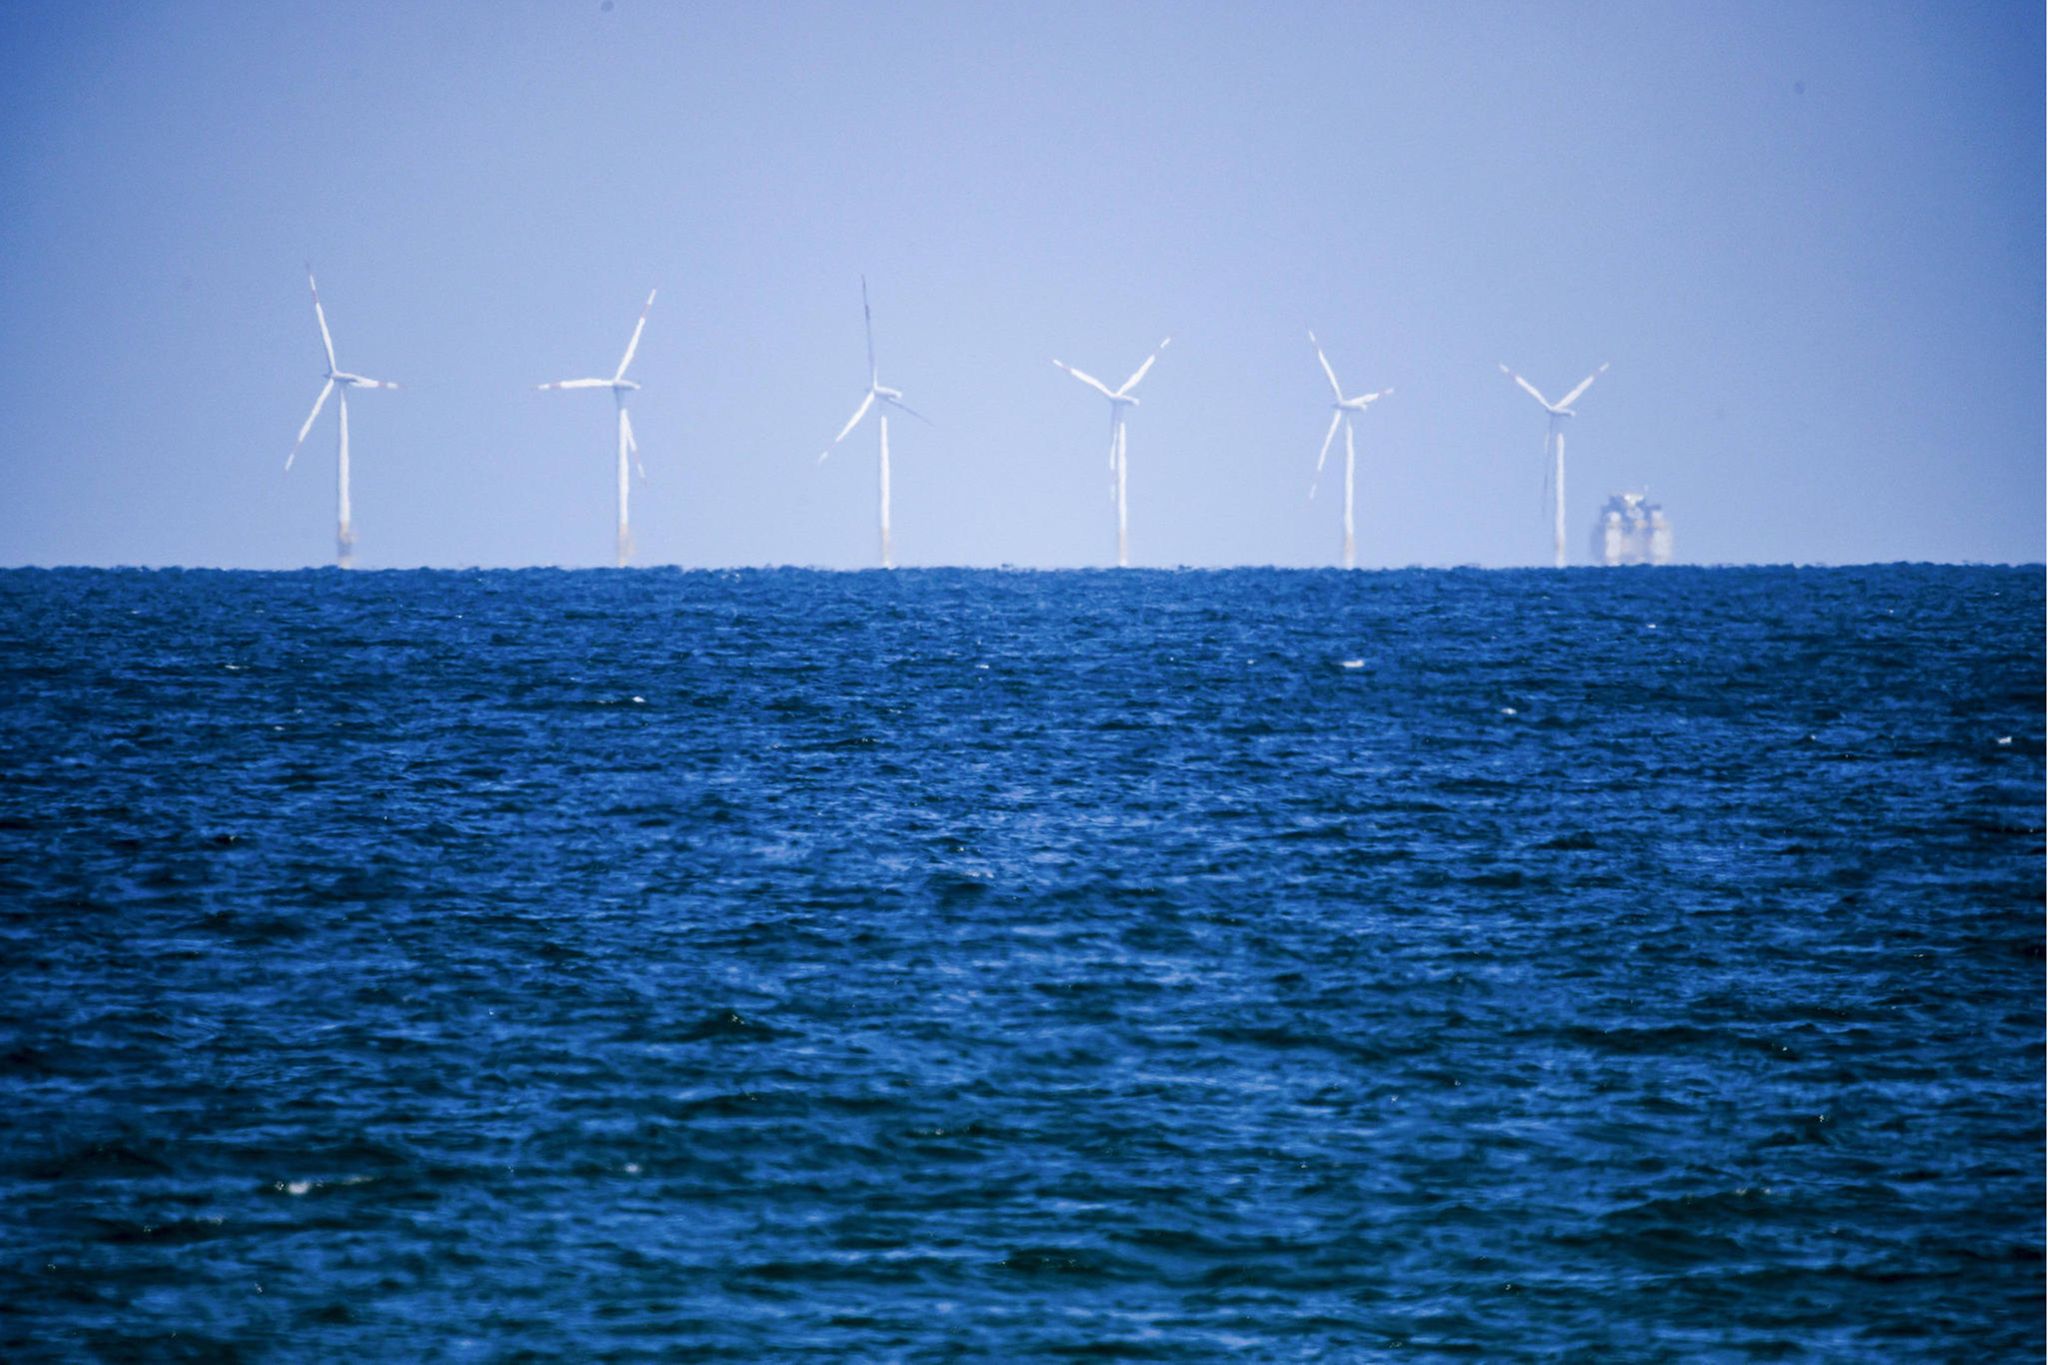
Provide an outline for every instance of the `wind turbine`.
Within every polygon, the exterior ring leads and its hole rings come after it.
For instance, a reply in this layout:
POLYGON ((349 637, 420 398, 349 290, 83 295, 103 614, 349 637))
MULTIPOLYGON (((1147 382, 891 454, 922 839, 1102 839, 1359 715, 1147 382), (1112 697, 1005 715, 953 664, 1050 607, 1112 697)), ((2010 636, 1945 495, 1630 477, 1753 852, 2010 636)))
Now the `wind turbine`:
MULTIPOLYGON (((862 275, 863 310, 870 378, 868 389, 856 410, 818 459, 821 464, 861 421, 878 398, 886 408, 892 407, 929 425, 929 420, 904 404, 899 390, 880 385, 875 357, 872 329, 872 316, 865 279, 862 275)), ((894 567, 890 515, 890 456, 887 411, 878 414, 879 438, 879 526, 881 562, 885 569, 894 567)))
POLYGON ((1117 506, 1118 567, 1128 567, 1127 474, 1126 422, 1128 409, 1140 403, 1131 393, 1170 344, 1171 336, 1163 340, 1121 387, 1112 391, 1101 381, 1055 358, 1054 365, 1104 395, 1111 403, 1111 436, 1108 465, 1112 472, 1111 495, 1117 506))
POLYGON ((1564 420, 1576 415, 1571 406, 1610 366, 1605 362, 1555 404, 1551 403, 1527 380, 1512 370, 1503 362, 1498 367, 1547 410, 1549 419, 1545 443, 1546 456, 1550 455, 1554 446, 1554 465, 1545 473, 1554 483, 1553 523, 1555 567, 1562 568, 1566 566, 1564 420))
POLYGON ((350 496, 350 464, 347 392, 350 388, 397 389, 401 386, 391 381, 380 381, 338 369, 334 347, 318 294, 312 270, 307 266, 309 286, 327 360, 325 382, 285 462, 285 469, 289 471, 311 428, 331 394, 340 388, 337 502, 337 567, 351 568, 354 542, 350 496))
POLYGON ((1355 457, 1354 420, 1374 402, 1392 393, 1392 388, 1347 399, 1314 333, 1310 331, 1308 335, 1335 396, 1333 416, 1320 452, 1310 494, 1311 500, 1315 497, 1323 467, 1339 425, 1343 425, 1346 445, 1344 519, 1344 568, 1356 568, 1354 521, 1355 457))
POLYGON ((617 514, 616 545, 617 565, 625 568, 633 552, 629 521, 629 454, 645 482, 645 466, 638 463, 639 448, 634 437, 625 401, 626 392, 640 389, 639 384, 624 377, 637 349, 656 291, 651 289, 616 372, 611 378, 587 378, 545 383, 537 386, 541 391, 604 388, 613 393, 617 415, 617 514))

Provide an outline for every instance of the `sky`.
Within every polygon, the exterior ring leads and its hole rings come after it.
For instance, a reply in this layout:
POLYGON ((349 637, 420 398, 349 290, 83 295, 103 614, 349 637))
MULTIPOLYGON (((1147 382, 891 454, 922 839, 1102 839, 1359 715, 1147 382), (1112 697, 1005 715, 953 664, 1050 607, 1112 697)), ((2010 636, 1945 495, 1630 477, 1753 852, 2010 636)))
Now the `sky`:
POLYGON ((326 370, 304 278, 315 267, 343 368, 405 384, 350 403, 357 566, 604 566, 613 560, 612 402, 604 392, 537 393, 542 381, 611 372, 648 290, 660 290, 630 377, 646 480, 632 491, 639 564, 697 567, 876 563, 876 442, 871 423, 817 461, 866 388, 860 278, 871 288, 881 376, 932 422, 891 424, 897 562, 1062 567, 1114 562, 1105 402, 1051 365, 1055 356, 1116 384, 1170 333, 1129 425, 1131 556, 1137 565, 1333 565, 1341 549, 1341 475, 1307 496, 1331 401, 1305 332, 1315 328, 1348 391, 1395 388, 1359 422, 1359 559, 1363 566, 1548 564, 1542 412, 1495 367, 1504 360, 1554 397, 1608 361, 1568 429, 1569 551, 1584 563, 1597 507, 1611 492, 1643 488, 1668 511, 1683 562, 2042 561, 2044 554, 2044 16, 2040 3, 1137 3, 346 3, 14 5, 0 76, 0 563, 300 568, 333 560, 335 409, 283 467, 326 370))

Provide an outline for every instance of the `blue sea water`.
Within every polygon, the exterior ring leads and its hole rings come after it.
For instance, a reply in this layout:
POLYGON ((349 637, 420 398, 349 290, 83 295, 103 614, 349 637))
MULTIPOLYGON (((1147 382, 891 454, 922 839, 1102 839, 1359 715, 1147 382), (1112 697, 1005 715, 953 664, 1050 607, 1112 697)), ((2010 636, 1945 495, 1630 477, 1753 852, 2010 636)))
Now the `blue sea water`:
POLYGON ((2043 572, 2033 567, 1520 572, 0 572, 0 1355, 11 1358, 1263 1359, 2040 1359, 2043 1346, 2043 572))

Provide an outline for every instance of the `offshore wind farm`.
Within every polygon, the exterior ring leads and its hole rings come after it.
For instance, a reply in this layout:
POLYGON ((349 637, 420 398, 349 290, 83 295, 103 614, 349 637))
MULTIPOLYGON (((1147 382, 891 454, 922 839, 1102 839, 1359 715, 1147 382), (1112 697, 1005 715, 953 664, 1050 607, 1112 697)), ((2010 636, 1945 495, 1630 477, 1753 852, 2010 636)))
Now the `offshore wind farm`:
POLYGON ((1243 5, 664 4, 175 6, 83 2, 11 11, 0 80, 0 1106, 0 1359, 1509 1360, 2040 1360, 2048 1352, 2041 806, 2048 770, 2042 367, 2048 12, 2011 5, 1684 6, 1553 0, 1476 11, 1409 0, 1243 5))
POLYGON ((276 438, 306 418, 306 297, 282 286, 302 258, 317 265, 343 369, 408 382, 405 394, 347 393, 355 565, 616 565, 618 401, 597 438, 596 395, 516 399, 538 381, 612 376, 636 300, 663 286, 623 406, 653 482, 629 473, 634 564, 873 566, 878 516, 849 517, 849 496, 879 499, 879 430, 864 418, 863 476, 805 468, 851 412, 830 391, 854 355, 846 297, 865 273, 874 291, 883 377, 943 424, 929 433, 890 413, 892 549, 899 564, 1077 566, 1115 563, 1114 508, 1104 508, 1109 414, 1074 404, 1074 380, 1033 381, 1059 355, 1115 387, 1168 330, 1176 334, 1127 423, 1127 537, 1133 565, 1341 564, 1335 479, 1310 503, 1289 473, 1329 427, 1324 377, 1300 365, 1302 330, 1313 326, 1345 382, 1397 392, 1356 424, 1355 546, 1360 567, 1553 564, 1554 463, 1491 372, 1503 358, 1552 399, 1613 358, 1567 433, 1566 554, 1576 563, 1604 498, 1646 485, 1685 527, 1677 552, 1701 564, 2035 557, 2031 493, 1987 502, 1967 492, 2041 474, 2008 454, 2039 415, 2011 358, 2039 340, 2022 316, 2035 206, 1991 210, 2033 161, 2014 152, 2010 67, 1982 61, 1985 14, 1919 33, 1909 6, 1844 37, 1825 9, 1767 28, 1733 16, 1646 17, 1579 46, 1548 5, 1453 39, 1447 20, 1389 10, 1380 26, 1316 0, 1286 16, 1214 15, 1162 34, 1122 9, 1099 17, 1105 52, 1150 45, 1162 64, 1132 76, 1045 17, 969 17, 896 37, 908 84, 870 88, 879 40, 829 4, 815 28, 774 37, 766 20, 642 9, 552 13, 522 33, 451 15, 442 24, 370 1, 381 30, 431 48, 488 31, 509 55, 434 83, 367 34, 277 46, 296 19, 237 32, 220 16, 144 25, 96 13, 67 38, 37 21, 14 54, 24 157, 0 175, 16 227, 0 442, 16 470, 0 552, 19 562, 277 567, 334 562, 337 480, 275 479, 276 438), (74 68, 30 54, 104 40, 105 67, 165 114, 153 125, 129 101, 85 102, 74 68), (1972 401, 1933 411, 1920 375, 1948 368, 1972 375, 1972 401), (333 149, 324 160, 269 156, 246 128, 333 149), (1244 84, 1219 92, 1198 75, 1225 49, 1243 53, 1244 84), (998 48, 1006 78, 974 93, 947 84, 998 48), (1881 192, 1902 157, 1935 171, 1906 198, 1881 192), (1585 96, 1539 105, 1518 84, 1561 62, 1549 86, 1585 96), (126 147, 119 174, 90 179, 66 169, 126 147), (1689 66, 1662 91, 1640 82, 1682 50, 1689 66), (1498 133, 1510 124, 1555 156, 1514 155, 1498 133), (55 401, 88 372, 109 385, 90 402, 55 401), (495 82, 516 68, 553 82, 520 96, 495 82), (1343 35, 1373 49, 1355 70, 1335 61, 1343 35), (219 77, 237 50, 265 75, 219 77), (1937 461, 1917 432, 1954 432, 1937 461), (337 109, 363 133, 335 143, 337 109))
MULTIPOLYGON (((880 567, 895 568, 892 528, 889 417, 892 410, 929 425, 929 420, 903 402, 903 392, 880 382, 867 280, 860 278, 868 385, 858 405, 817 459, 820 464, 875 410, 878 439, 878 538, 880 567)), ((637 464, 638 450, 626 404, 626 394, 639 391, 640 384, 624 377, 636 356, 657 291, 650 290, 614 374, 607 378, 579 378, 541 383, 539 391, 599 389, 612 393, 616 412, 616 567, 627 567, 634 553, 629 514, 630 465, 637 464)), ((1128 504, 1128 418, 1140 401, 1134 392, 1172 342, 1170 335, 1162 340, 1117 388, 1054 357, 1052 365, 1102 395, 1109 402, 1108 494, 1115 511, 1116 567, 1130 567, 1128 504)), ((1355 525, 1356 452, 1354 422, 1370 405, 1393 392, 1392 388, 1347 397, 1319 341, 1311 330, 1308 337, 1333 395, 1333 412, 1318 455, 1309 496, 1314 499, 1325 463, 1340 426, 1345 439, 1342 568, 1357 568, 1355 525)), ((395 388, 399 386, 336 369, 332 342, 309 267, 315 313, 330 365, 325 383, 293 449, 294 458, 331 392, 340 387, 338 566, 350 568, 354 541, 351 519, 346 388, 395 388)), ((1566 567, 1566 519, 1563 421, 1577 415, 1571 407, 1610 366, 1605 363, 1554 404, 1503 363, 1498 368, 1544 407, 1550 418, 1544 445, 1546 492, 1553 495, 1554 566, 1566 567)))

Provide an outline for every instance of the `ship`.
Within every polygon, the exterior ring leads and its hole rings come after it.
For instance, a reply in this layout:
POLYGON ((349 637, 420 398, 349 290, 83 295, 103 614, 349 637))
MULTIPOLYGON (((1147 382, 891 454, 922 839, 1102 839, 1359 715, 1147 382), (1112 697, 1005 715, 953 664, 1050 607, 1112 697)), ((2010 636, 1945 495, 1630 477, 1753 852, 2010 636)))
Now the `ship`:
POLYGON ((1646 492, 1632 491, 1611 495, 1598 514, 1592 536, 1592 551, 1595 562, 1608 566, 1668 564, 1672 558, 1673 538, 1671 526, 1661 506, 1648 501, 1646 492))

